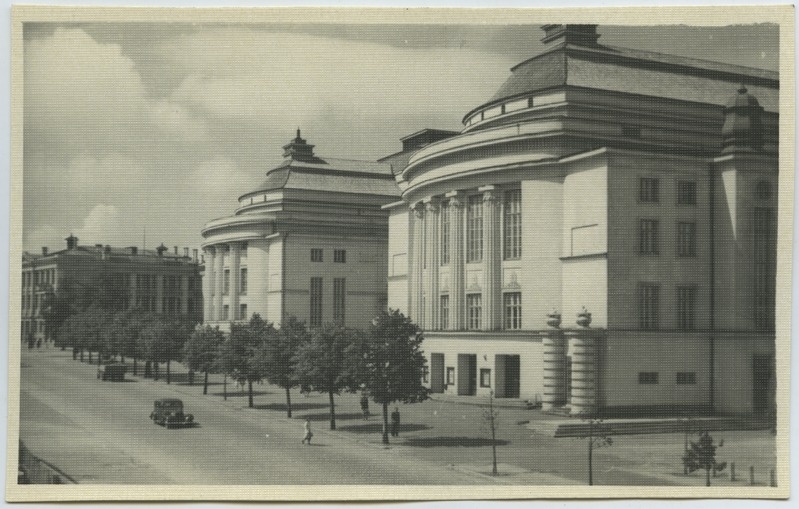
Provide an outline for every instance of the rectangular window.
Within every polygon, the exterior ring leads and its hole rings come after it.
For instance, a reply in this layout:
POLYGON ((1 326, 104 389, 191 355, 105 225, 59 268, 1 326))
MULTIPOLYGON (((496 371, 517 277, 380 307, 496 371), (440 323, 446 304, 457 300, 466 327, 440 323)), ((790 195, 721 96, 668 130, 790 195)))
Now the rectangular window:
POLYGON ((651 385, 655 385, 659 383, 659 372, 638 372, 638 383, 641 384, 651 385))
POLYGON ((223 285, 222 294, 224 295, 228 295, 229 293, 230 279, 230 271, 229 269, 225 269, 223 273, 223 285))
POLYGON ((505 319, 505 328, 510 330, 521 329, 521 314, 522 310, 521 305, 521 292, 514 292, 512 293, 505 293, 503 297, 504 301, 505 319))
POLYGON ((697 186, 695 181, 677 181, 677 203, 680 205, 696 205, 697 201, 697 186))
POLYGON ((656 255, 659 253, 658 246, 658 228, 659 224, 658 220, 648 219, 641 219, 639 222, 639 254, 646 255, 656 255))
POLYGON ((445 330, 449 328, 449 295, 440 295, 440 312, 439 314, 440 318, 440 329, 445 330))
POLYGON ((658 329, 659 292, 660 288, 657 284, 641 283, 638 288, 639 312, 639 327, 643 330, 654 330, 658 329))
POLYGON ((247 294, 247 268, 241 268, 240 271, 239 290, 240 294, 245 295, 247 294))
POLYGON ((334 250, 334 263, 346 263, 346 250, 334 250))
POLYGON ((453 367, 447 367, 446 372, 446 385, 454 385, 455 383, 455 368, 453 367))
POLYGON ((240 304, 239 315, 239 320, 248 320, 247 305, 248 304, 240 304))
POLYGON ((478 263, 482 261, 483 241, 483 195, 469 196, 467 210, 467 262, 472 263, 478 263))
POLYGON ((681 385, 696 385, 696 372, 676 372, 676 384, 681 385))
POLYGON ((693 330, 695 327, 695 307, 697 300, 697 287, 677 287, 677 298, 678 328, 682 330, 693 330))
POLYGON ((247 242, 243 242, 240 246, 240 256, 242 257, 246 257, 248 252, 248 244, 247 242))
POLYGON ((448 203, 443 203, 440 210, 441 225, 441 229, 440 233, 441 237, 440 242, 440 261, 441 265, 446 265, 450 263, 450 207, 448 203))
POLYGON ((640 178, 639 200, 640 202, 655 203, 659 202, 659 180, 655 178, 640 178))
POLYGON ((696 257, 696 224, 692 222, 677 222, 677 255, 680 257, 696 257))
POLYGON ((504 219, 503 223, 504 239, 504 260, 520 259, 521 255, 521 189, 504 192, 504 219))
POLYGON ((334 278, 333 283, 333 319, 335 323, 344 324, 345 318, 345 297, 346 291, 345 282, 345 278, 334 278))
POLYGON ((225 304, 227 305, 223 305, 222 316, 222 320, 228 320, 229 318, 229 305, 225 304))
POLYGON ((467 304, 468 320, 467 324, 469 330, 477 330, 481 329, 482 307, 482 303, 481 294, 470 294, 466 296, 467 304))
POLYGON ((491 369, 480 369, 480 387, 491 387, 491 369))
POLYGON ((754 212, 753 238, 754 252, 753 260, 754 266, 754 315, 755 327, 762 330, 773 330, 775 326, 775 306, 776 280, 775 272, 776 266, 775 262, 776 252, 776 224, 774 217, 773 209, 764 207, 755 207, 754 212))
POLYGON ((322 262, 323 260, 323 249, 314 248, 312 249, 311 250, 311 262, 322 262))
POLYGON ((323 277, 312 277, 310 281, 310 312, 309 325, 312 326, 317 327, 322 325, 322 299, 323 295, 322 291, 323 287, 323 277))

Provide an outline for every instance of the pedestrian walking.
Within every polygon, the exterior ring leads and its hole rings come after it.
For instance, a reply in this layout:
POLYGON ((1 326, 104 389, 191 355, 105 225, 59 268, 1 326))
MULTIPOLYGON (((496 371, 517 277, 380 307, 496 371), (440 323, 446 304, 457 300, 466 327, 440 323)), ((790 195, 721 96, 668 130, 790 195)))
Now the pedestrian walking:
POLYGON ((368 398, 366 394, 363 394, 361 398, 360 403, 363 414, 365 420, 369 420, 368 419, 370 415, 369 408, 369 402, 368 398))
POLYGON ((391 414, 391 436, 398 437, 399 430, 400 424, 400 414, 397 406, 391 414))
POLYGON ((310 426, 310 420, 306 419, 304 425, 304 438, 303 438, 301 443, 305 444, 310 445, 313 434, 311 431, 310 426))

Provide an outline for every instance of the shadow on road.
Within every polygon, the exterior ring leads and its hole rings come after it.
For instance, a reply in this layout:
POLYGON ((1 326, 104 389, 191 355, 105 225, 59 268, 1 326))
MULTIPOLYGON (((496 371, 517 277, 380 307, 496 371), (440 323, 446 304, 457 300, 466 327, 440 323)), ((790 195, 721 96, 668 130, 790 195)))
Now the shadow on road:
MULTIPOLYGON (((298 412, 306 410, 314 410, 322 408, 328 408, 328 405, 323 403, 292 403, 292 412, 298 412)), ((255 405, 254 408, 262 410, 273 410, 285 412, 287 409, 286 403, 269 403, 271 404, 259 405, 255 405)))
MULTIPOLYGON (((357 433, 382 433, 382 422, 375 421, 369 424, 337 426, 339 430, 357 433)), ((430 429, 430 426, 422 424, 404 424, 400 426, 400 433, 425 430, 430 429)))
MULTIPOLYGON (((234 398, 243 397, 245 398, 249 396, 247 391, 242 392, 238 391, 229 391, 227 394, 227 398, 234 398)), ((263 395, 274 394, 269 391, 261 391, 253 390, 253 397, 263 395)), ((215 392, 213 393, 209 392, 209 395, 224 397, 224 392, 215 392)))
MULTIPOLYGON (((330 416, 329 412, 325 413, 307 414, 300 417, 307 419, 311 421, 330 421, 330 416)), ((363 420, 363 413, 336 413, 336 420, 353 420, 358 419, 363 420)), ((294 410, 294 405, 292 407, 294 410)))
MULTIPOLYGON (((402 445, 417 447, 480 447, 491 446, 492 442, 489 438, 456 437, 440 436, 438 437, 412 437, 405 440, 402 445)), ((503 440, 497 440, 496 444, 500 446, 506 445, 510 442, 503 440)))

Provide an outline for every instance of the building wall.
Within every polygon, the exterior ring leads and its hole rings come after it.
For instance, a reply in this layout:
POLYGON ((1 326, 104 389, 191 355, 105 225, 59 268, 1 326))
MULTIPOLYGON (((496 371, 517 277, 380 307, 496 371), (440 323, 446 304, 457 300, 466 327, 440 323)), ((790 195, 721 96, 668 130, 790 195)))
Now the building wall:
POLYGON ((389 216, 388 257, 388 308, 400 310, 404 314, 408 315, 409 311, 408 306, 408 278, 410 247, 410 212, 406 206, 399 206, 389 209, 389 216))
MULTIPOLYGON (((718 412, 730 414, 744 414, 753 412, 753 364, 755 355, 769 356, 772 360, 775 354, 774 337, 764 337, 760 335, 738 334, 736 335, 720 335, 716 340, 714 345, 715 355, 715 407, 718 412)), ((772 384, 767 389, 773 405, 775 385, 772 377, 772 384)))

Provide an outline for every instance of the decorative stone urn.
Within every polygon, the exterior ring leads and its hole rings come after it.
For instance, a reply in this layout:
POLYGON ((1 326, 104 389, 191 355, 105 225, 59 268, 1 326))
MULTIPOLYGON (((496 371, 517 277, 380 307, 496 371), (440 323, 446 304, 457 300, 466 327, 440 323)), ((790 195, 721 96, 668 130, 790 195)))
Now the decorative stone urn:
POLYGON ((589 327, 591 322, 591 313, 588 312, 584 306, 581 312, 577 314, 577 320, 576 322, 578 326, 585 328, 589 327))

